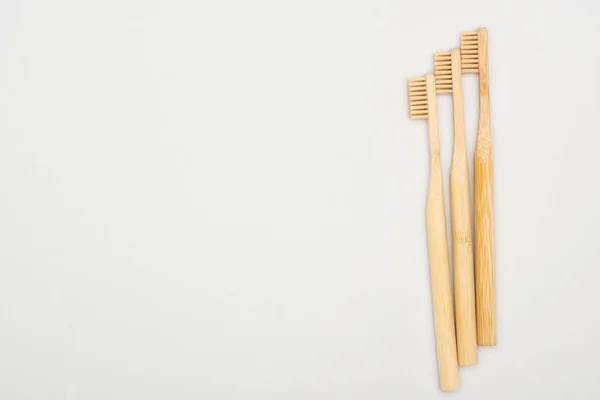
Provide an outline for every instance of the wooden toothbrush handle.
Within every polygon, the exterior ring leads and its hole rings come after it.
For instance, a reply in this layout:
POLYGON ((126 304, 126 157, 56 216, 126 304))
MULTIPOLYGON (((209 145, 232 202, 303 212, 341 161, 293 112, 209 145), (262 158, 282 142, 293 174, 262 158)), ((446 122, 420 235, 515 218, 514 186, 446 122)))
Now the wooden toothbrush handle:
POLYGON ((492 156, 491 144, 489 137, 481 136, 477 139, 474 167, 475 226, 476 235, 475 240, 476 249, 475 253, 476 279, 477 330, 478 344, 484 346, 492 346, 496 344, 495 295, 494 233, 493 207, 494 190, 492 156))
POLYGON ((439 152, 439 144, 435 98, 435 85, 433 75, 427 73, 426 78, 428 100, 428 114, 430 161, 430 169, 426 213, 429 264, 436 348, 440 386, 442 391, 449 391, 458 389, 459 383, 454 319, 449 262, 442 175, 439 152))
POLYGON ((441 170, 438 156, 430 164, 431 169, 427 205, 427 226, 428 248, 431 288, 437 358, 440 386, 443 391, 457 390, 459 385, 455 329, 453 308, 446 227, 441 170))
POLYGON ((453 98, 454 146, 450 176, 450 195, 452 230, 452 247, 454 274, 454 293, 455 305, 458 364, 462 366, 477 364, 477 343, 475 293, 472 235, 469 174, 464 129, 464 110, 462 93, 461 62, 459 49, 453 49, 451 53, 453 86, 452 93, 453 98))
POLYGON ((495 275, 494 232, 494 190, 492 146, 490 124, 490 112, 487 55, 487 33, 486 29, 479 29, 479 36, 480 56, 479 81, 480 114, 474 161, 474 191, 475 213, 475 246, 476 290, 477 328, 478 345, 491 346, 496 345, 495 275))

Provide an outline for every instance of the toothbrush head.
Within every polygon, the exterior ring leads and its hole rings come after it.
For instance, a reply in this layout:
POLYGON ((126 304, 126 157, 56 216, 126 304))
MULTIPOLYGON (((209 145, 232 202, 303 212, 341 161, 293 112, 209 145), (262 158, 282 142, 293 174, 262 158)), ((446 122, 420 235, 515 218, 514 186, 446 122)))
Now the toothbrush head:
POLYGON ((461 59, 462 73, 478 73, 485 56, 482 52, 488 50, 483 47, 487 46, 487 30, 484 28, 480 28, 476 31, 472 32, 463 32, 461 35, 461 44, 460 48, 461 54, 461 59))
POLYGON ((451 52, 441 52, 434 54, 434 65, 435 85, 437 94, 452 93, 452 73, 451 52))
POLYGON ((409 78, 408 81, 409 109, 409 113, 410 119, 424 119, 428 118, 428 99, 426 81, 426 77, 416 77, 414 78, 409 78))

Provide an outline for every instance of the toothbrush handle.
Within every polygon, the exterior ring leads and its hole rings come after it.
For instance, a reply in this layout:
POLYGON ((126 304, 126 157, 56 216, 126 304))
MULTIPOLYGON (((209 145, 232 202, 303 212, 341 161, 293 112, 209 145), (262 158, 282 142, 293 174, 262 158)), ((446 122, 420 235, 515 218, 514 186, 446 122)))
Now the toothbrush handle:
POLYGON ((452 233, 452 247, 454 274, 454 289, 458 362, 460 366, 473 365, 477 364, 477 344, 476 321, 475 292, 473 256, 469 174, 464 129, 464 110, 462 92, 460 50, 452 49, 452 72, 453 90, 452 88, 454 123, 454 146, 450 176, 450 194, 452 233))
POLYGON ((426 82, 428 102, 428 126, 430 161, 429 183, 427 199, 426 217, 429 263, 434 325, 440 387, 442 391, 458 390, 459 384, 455 329, 452 297, 447 237, 442 175, 440 160, 435 84, 433 74, 426 74, 426 82))
POLYGON ((439 161, 439 156, 434 156, 430 164, 430 179, 426 213, 427 225, 428 250, 434 324, 439 377, 441 390, 446 391, 458 389, 459 385, 455 329, 451 287, 447 237, 441 168, 439 161))
POLYGON ((490 126, 490 112, 487 57, 487 32, 484 28, 479 31, 482 53, 480 53, 479 83, 480 111, 478 132, 474 160, 475 240, 476 292, 477 326, 478 344, 484 346, 494 346, 496 342, 495 278, 494 229, 494 190, 492 144, 490 126))
POLYGON ((474 167, 475 227, 476 235, 475 239, 476 249, 475 254, 476 276, 476 290, 477 328, 478 344, 484 346, 492 346, 496 344, 495 298, 495 273, 494 250, 494 218, 493 213, 494 187, 491 142, 489 136, 480 135, 477 140, 474 167))

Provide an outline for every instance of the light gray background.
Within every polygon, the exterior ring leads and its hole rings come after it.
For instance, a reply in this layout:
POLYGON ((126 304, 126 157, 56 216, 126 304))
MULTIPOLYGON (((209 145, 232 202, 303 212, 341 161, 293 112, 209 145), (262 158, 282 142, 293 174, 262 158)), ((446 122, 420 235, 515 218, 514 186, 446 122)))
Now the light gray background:
MULTIPOLYGON (((438 392, 428 275, 424 210, 428 161, 425 123, 407 118, 406 78, 431 70, 431 54, 458 45, 459 31, 489 27, 493 142, 495 154, 498 321, 498 347, 480 350, 480 365, 461 370, 462 387, 455 399, 560 398, 597 399, 600 349, 599 230, 600 219, 599 138, 600 3, 593 1, 310 1, 5 0, 0 3, 0 391, 1 399, 341 399, 432 399, 450 396, 438 392)), ((450 97, 439 98, 443 168, 447 177, 452 143, 450 97)), ((477 114, 476 76, 464 77, 468 144, 474 145, 477 114)))

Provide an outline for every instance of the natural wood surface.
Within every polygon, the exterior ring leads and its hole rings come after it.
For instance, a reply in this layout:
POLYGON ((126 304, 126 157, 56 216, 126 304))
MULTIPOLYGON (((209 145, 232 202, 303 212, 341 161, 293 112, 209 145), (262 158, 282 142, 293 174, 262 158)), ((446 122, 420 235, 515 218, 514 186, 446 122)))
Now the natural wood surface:
POLYGON ((462 366, 477 364, 477 347, 475 291, 472 238, 472 231, 468 163, 464 130, 464 117, 460 49, 452 49, 451 54, 454 133, 454 144, 450 177, 451 220, 454 278, 454 288, 458 357, 458 363, 462 366))
POLYGON ((428 119, 428 125, 430 160, 430 171, 426 210, 427 234, 431 289, 436 349, 440 387, 444 391, 458 390, 459 384, 454 316, 452 300, 450 273, 443 192, 442 174, 440 160, 436 99, 435 79, 433 74, 428 74, 424 77, 412 78, 408 80, 409 107, 409 114, 411 119, 428 119))
POLYGON ((494 235, 494 190, 492 145, 490 125, 490 112, 488 75, 487 30, 482 28, 478 30, 478 48, 479 98, 479 122, 474 161, 474 191, 475 213, 475 254, 476 276, 477 328, 478 344, 484 346, 492 346, 496 344, 495 272, 494 235))
POLYGON ((443 191, 442 173, 440 159, 435 84, 434 76, 427 73, 426 78, 428 105, 428 123, 430 162, 430 170, 426 212, 429 262, 433 311, 440 386, 443 391, 458 390, 459 384, 455 329, 451 287, 450 271, 443 191))
POLYGON ((454 130, 454 146, 450 179, 450 189, 454 275, 454 293, 458 358, 459 365, 473 365, 477 363, 477 343, 473 255, 469 175, 464 130, 464 112, 462 92, 461 56, 459 48, 454 50, 434 54, 434 68, 437 94, 451 93, 453 98, 454 130))

